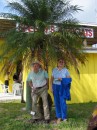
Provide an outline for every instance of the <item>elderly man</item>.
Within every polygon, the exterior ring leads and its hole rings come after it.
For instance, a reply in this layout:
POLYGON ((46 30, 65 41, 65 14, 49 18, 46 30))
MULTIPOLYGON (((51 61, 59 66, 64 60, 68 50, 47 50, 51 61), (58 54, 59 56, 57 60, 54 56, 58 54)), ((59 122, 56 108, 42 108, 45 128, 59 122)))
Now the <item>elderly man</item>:
POLYGON ((28 78, 29 85, 32 89, 32 109, 33 121, 35 122, 43 118, 42 117, 42 116, 39 110, 38 104, 38 100, 40 96, 41 97, 43 102, 44 115, 45 123, 49 123, 50 119, 50 115, 48 103, 47 97, 48 95, 48 91, 47 93, 48 89, 48 85, 47 87, 48 81, 48 75, 46 71, 41 68, 41 66, 40 62, 36 61, 38 62, 34 62, 32 65, 32 71, 29 73, 28 78))

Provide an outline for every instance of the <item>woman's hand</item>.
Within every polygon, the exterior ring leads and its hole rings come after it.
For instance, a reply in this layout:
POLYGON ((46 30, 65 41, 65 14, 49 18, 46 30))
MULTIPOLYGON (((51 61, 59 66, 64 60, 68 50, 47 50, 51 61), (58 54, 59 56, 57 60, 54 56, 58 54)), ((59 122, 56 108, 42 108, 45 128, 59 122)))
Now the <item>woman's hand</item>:
POLYGON ((63 78, 58 78, 59 81, 63 80, 61 79, 63 78))
POLYGON ((67 78, 71 78, 69 74, 68 76, 65 77, 67 78))

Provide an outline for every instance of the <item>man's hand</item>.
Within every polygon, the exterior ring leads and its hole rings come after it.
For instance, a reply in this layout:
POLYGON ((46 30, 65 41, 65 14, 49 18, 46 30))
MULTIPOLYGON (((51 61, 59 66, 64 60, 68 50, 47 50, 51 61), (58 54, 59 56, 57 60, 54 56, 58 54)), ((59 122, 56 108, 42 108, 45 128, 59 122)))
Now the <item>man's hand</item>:
POLYGON ((32 81, 29 81, 28 83, 31 88, 33 87, 32 81))
POLYGON ((32 87, 32 92, 35 92, 36 88, 34 87, 32 87))

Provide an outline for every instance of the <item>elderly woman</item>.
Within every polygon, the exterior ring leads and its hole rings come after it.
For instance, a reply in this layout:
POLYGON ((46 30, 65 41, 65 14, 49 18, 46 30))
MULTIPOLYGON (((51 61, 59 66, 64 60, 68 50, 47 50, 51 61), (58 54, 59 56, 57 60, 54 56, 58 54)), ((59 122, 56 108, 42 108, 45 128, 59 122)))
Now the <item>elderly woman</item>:
MULTIPOLYGON (((51 80, 52 79, 51 83, 52 81, 52 87, 54 98, 55 106, 57 121, 57 123, 60 123, 60 121, 66 121, 67 119, 67 111, 66 98, 64 96, 64 91, 66 96, 66 92, 64 88, 62 88, 62 81, 64 81, 64 79, 69 80, 67 79, 71 79, 70 76, 69 72, 68 71, 64 66, 64 59, 59 59, 57 65, 57 67, 53 69, 52 76, 51 80), (63 92, 63 96, 62 94, 63 92)), ((67 93, 68 95, 68 92, 67 93)))

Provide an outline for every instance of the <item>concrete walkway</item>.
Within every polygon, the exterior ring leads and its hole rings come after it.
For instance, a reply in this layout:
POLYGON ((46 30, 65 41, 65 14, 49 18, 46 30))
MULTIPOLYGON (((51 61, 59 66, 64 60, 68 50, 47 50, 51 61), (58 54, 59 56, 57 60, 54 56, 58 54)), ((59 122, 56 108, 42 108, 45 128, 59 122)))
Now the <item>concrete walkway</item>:
POLYGON ((13 93, 0 93, 0 102, 3 102, 15 100, 21 100, 21 96, 16 96, 18 95, 14 96, 13 93))

